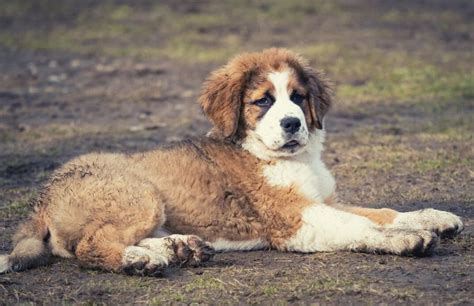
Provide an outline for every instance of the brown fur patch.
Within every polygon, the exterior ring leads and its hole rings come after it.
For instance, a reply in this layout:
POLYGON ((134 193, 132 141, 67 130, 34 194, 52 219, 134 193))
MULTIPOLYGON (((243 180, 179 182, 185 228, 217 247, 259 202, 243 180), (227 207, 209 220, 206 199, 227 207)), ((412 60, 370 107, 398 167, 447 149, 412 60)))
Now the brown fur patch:
POLYGON ((392 224, 398 214, 398 212, 394 210, 386 208, 379 209, 369 208, 350 206, 344 206, 340 205, 335 207, 358 215, 363 216, 378 224, 383 226, 392 224))
POLYGON ((157 151, 144 156, 145 160, 153 160, 157 163, 175 165, 161 169, 159 177, 151 172, 148 177, 161 187, 169 203, 166 207, 167 220, 165 226, 173 232, 182 233, 192 233, 212 241, 218 238, 224 238, 230 240, 245 240, 259 238, 267 239, 276 246, 289 237, 295 234, 299 226, 301 210, 311 203, 291 188, 276 188, 266 184, 261 175, 261 167, 266 164, 234 145, 224 145, 219 142, 210 140, 206 141, 190 141, 177 148, 163 152, 157 151))
POLYGON ((244 97, 247 102, 248 103, 259 99, 265 97, 266 93, 268 92, 272 92, 274 91, 274 87, 273 83, 266 79, 262 80, 264 81, 258 82, 254 80, 249 86, 250 87, 247 91, 245 97, 244 97))

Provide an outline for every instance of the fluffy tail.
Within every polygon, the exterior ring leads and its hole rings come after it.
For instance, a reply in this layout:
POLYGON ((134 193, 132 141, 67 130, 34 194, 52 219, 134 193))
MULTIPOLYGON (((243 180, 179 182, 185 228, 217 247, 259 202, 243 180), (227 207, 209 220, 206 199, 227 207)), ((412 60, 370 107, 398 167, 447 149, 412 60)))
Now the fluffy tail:
POLYGON ((15 271, 22 271, 31 268, 47 264, 50 257, 50 251, 47 245, 47 242, 49 238, 49 232, 44 220, 40 214, 35 214, 32 218, 20 226, 13 238, 14 249, 10 255, 0 255, 0 274, 15 271))

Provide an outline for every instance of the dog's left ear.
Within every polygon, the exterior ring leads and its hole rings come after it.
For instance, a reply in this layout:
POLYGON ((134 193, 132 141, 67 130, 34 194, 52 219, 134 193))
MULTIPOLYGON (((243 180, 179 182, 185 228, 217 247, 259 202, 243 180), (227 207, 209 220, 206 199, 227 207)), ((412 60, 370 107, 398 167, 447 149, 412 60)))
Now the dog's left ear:
POLYGON ((325 78, 322 73, 315 70, 308 65, 303 66, 303 78, 309 89, 309 100, 311 115, 314 125, 318 129, 323 129, 323 119, 329 110, 332 104, 332 98, 333 92, 329 83, 325 78))
POLYGON ((211 73, 210 77, 205 82, 199 100, 204 112, 214 126, 211 132, 212 137, 231 140, 236 133, 239 119, 241 106, 246 83, 246 73, 234 67, 227 65, 211 73))

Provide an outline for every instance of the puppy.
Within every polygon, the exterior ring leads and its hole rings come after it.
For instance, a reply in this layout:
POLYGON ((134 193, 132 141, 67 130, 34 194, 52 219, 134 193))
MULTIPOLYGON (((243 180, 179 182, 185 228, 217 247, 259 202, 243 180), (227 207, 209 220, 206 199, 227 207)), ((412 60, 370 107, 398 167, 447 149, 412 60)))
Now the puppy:
POLYGON ((431 253, 439 237, 458 235, 464 228, 460 218, 450 213, 431 209, 402 213, 389 209, 374 209, 344 205, 336 200, 334 179, 321 159, 324 138, 323 119, 331 104, 331 90, 321 74, 311 68, 300 56, 283 49, 269 49, 259 53, 249 53, 238 56, 223 67, 213 72, 205 83, 199 101, 213 127, 206 138, 181 142, 171 147, 132 155, 97 153, 85 155, 72 160, 56 171, 37 199, 36 208, 30 219, 21 226, 13 238, 14 249, 11 254, 0 256, 0 272, 19 271, 48 263, 49 254, 67 258, 76 257, 83 265, 113 271, 152 276, 170 264, 196 264, 210 259, 215 251, 250 250, 269 248, 283 251, 310 252, 347 250, 362 252, 421 256, 431 253))

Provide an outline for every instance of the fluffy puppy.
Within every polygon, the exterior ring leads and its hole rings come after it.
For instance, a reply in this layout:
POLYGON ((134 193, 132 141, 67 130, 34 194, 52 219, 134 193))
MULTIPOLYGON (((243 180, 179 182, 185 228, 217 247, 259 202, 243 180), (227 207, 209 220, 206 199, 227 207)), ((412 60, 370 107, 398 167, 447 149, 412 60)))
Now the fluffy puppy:
POLYGON ((14 248, 11 254, 0 256, 0 272, 19 271, 47 263, 50 254, 63 257, 75 257, 84 265, 114 271, 153 275, 170 264, 198 263, 210 259, 214 251, 245 250, 269 248, 285 251, 308 252, 345 250, 422 256, 430 253, 440 236, 454 236, 464 228, 461 220, 453 214, 432 209, 403 213, 388 209, 372 209, 343 205, 336 201, 334 180, 321 159, 324 138, 323 119, 331 104, 331 92, 326 81, 299 56, 285 49, 269 49, 259 53, 250 53, 237 56, 226 65, 212 73, 204 85, 199 103, 214 126, 206 138, 182 142, 171 147, 132 155, 99 153, 84 155, 72 160, 57 170, 37 200, 36 208, 30 219, 21 226, 13 238, 14 248))

